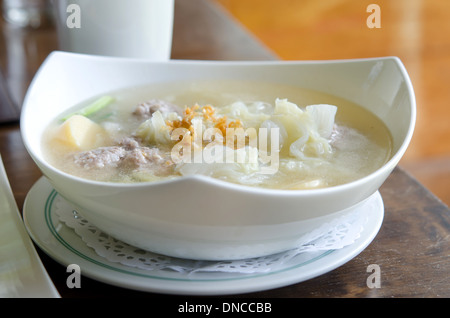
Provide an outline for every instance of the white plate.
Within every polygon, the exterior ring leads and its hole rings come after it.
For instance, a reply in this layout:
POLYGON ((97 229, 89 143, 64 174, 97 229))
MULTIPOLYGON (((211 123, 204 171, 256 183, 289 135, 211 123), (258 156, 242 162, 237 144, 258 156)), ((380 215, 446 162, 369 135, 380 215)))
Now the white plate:
POLYGON ((303 253, 287 262, 276 270, 263 273, 252 274, 209 272, 199 272, 188 274, 165 270, 143 270, 109 261, 95 253, 95 251, 86 245, 78 235, 60 221, 54 212, 53 202, 58 195, 45 178, 41 178, 32 188, 28 194, 24 206, 24 218, 29 234, 38 246, 51 257, 63 265, 76 264, 80 266, 82 275, 108 284, 131 289, 150 292, 170 294, 199 295, 221 295, 245 293, 277 288, 301 282, 318 276, 333 270, 355 257, 369 245, 377 234, 381 226, 384 215, 384 206, 380 193, 376 192, 367 202, 363 208, 368 209, 369 221, 359 237, 353 244, 338 250, 332 250, 313 253, 303 253))

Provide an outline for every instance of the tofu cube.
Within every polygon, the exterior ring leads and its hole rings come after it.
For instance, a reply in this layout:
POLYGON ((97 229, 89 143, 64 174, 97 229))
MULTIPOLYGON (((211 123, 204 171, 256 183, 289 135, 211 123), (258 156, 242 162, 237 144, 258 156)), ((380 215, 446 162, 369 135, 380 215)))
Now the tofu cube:
POLYGON ((57 140, 65 144, 66 146, 75 150, 88 150, 93 148, 98 145, 99 141, 103 138, 105 133, 103 128, 99 125, 88 118, 84 116, 80 115, 73 115, 62 124, 58 129, 55 135, 57 140))

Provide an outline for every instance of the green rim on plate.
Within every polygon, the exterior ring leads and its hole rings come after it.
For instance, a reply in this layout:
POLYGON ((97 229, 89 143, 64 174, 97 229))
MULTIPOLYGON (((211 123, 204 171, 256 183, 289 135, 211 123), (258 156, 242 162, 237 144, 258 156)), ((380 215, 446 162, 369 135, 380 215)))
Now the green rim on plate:
POLYGON ((141 273, 130 271, 101 262, 83 253, 75 248, 61 236, 55 227, 55 222, 53 222, 53 215, 52 211, 54 200, 58 195, 58 191, 52 190, 46 200, 45 207, 45 218, 46 224, 54 238, 58 240, 63 246, 78 256, 92 263, 110 270, 117 271, 126 274, 143 277, 155 279, 183 281, 220 281, 252 278, 262 276, 272 275, 304 266, 316 261, 334 252, 334 250, 328 250, 315 257, 294 265, 294 266, 284 268, 277 271, 273 271, 265 273, 251 274, 244 274, 240 277, 226 278, 202 279, 190 277, 191 278, 175 278, 141 273))

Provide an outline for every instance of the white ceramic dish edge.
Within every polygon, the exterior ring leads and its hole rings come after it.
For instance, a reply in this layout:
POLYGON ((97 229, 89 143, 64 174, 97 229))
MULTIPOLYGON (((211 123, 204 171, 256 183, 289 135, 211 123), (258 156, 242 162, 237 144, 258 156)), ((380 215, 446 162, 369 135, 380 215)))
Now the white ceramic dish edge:
POLYGON ((398 58, 391 57, 356 60, 330 61, 269 61, 265 62, 181 61, 155 62, 127 59, 110 58, 55 52, 45 62, 32 83, 25 100, 21 121, 22 134, 25 145, 33 158, 55 188, 94 224, 116 237, 137 246, 172 256, 205 259, 215 259, 256 256, 245 254, 251 251, 258 253, 272 253, 292 245, 299 235, 314 228, 315 224, 331 217, 335 217, 350 207, 360 204, 378 189, 402 157, 412 137, 416 116, 414 95, 411 83, 404 67, 398 58), (150 184, 107 184, 79 179, 57 171, 43 160, 40 148, 40 137, 46 124, 56 115, 76 103, 105 91, 157 81, 217 78, 234 78, 256 80, 267 77, 273 81, 282 82, 322 91, 349 99, 370 109, 386 123, 393 134, 395 154, 381 169, 357 181, 331 188, 303 191, 268 190, 236 185, 205 177, 197 176, 150 184), (148 230, 148 216, 139 212, 140 207, 132 204, 144 196, 155 205, 152 211, 151 221, 155 228, 148 230), (196 202, 189 202, 189 196, 193 193, 201 193, 215 203, 213 212, 210 205, 200 205, 196 202), (240 219, 243 210, 249 215, 257 215, 263 222, 255 226, 240 219), (253 245, 238 252, 224 252, 227 246, 234 250, 245 241, 253 241, 253 245), (185 200, 171 200, 171 193, 186 193, 185 200), (207 208, 214 223, 205 223, 204 213, 207 208), (192 242, 188 248, 179 248, 180 242, 192 242), (122 205, 124 197, 128 199, 131 206, 122 205), (124 224, 130 229, 126 234, 123 230, 124 224), (209 254, 215 250, 221 250, 220 254, 209 254), (236 238, 237 228, 242 236, 236 238), (157 211, 171 211, 162 215, 157 211), (180 213, 187 208, 189 213, 180 213), (42 110, 45 106, 47 118, 42 110), (124 214, 127 209, 132 213, 124 214), (205 237, 214 238, 206 241, 205 237), (147 242, 154 242, 149 247, 147 242))

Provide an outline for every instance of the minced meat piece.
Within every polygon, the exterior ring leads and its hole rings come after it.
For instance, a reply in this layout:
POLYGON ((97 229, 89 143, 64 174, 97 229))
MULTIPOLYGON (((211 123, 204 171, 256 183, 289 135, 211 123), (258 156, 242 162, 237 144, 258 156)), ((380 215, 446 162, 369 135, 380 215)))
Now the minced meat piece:
POLYGON ((157 164, 163 161, 163 159, 160 155, 158 149, 154 148, 143 147, 139 147, 131 150, 127 152, 123 159, 122 165, 123 164, 127 166, 135 168, 139 168, 144 165, 151 163, 155 163, 157 164))
POLYGON ((161 155, 160 150, 156 148, 142 147, 138 147, 127 152, 123 159, 121 163, 122 167, 126 167, 128 169, 143 171, 149 171, 156 175, 167 175, 172 168, 173 164, 172 160, 165 158, 161 155))
POLYGON ((151 117, 154 112, 159 111, 162 113, 167 113, 174 112, 181 116, 183 114, 183 110, 178 106, 174 104, 161 100, 157 99, 153 99, 142 103, 137 106, 133 113, 135 115, 143 119, 147 119, 151 117))
POLYGON ((150 172, 158 176, 170 174, 174 162, 169 158, 164 158, 158 148, 140 147, 138 141, 131 138, 127 138, 122 141, 120 146, 116 146, 104 147, 79 153, 74 156, 75 163, 86 169, 100 169, 111 168, 124 169, 124 171, 137 171, 150 172))
POLYGON ((88 169, 97 168, 114 167, 118 165, 121 159, 122 159, 126 152, 125 147, 112 146, 110 147, 104 147, 79 153, 75 155, 75 163, 83 167, 88 169))
POLYGON ((118 144, 123 147, 127 150, 132 150, 136 148, 140 147, 140 142, 136 139, 131 137, 127 137, 120 140, 118 144))

